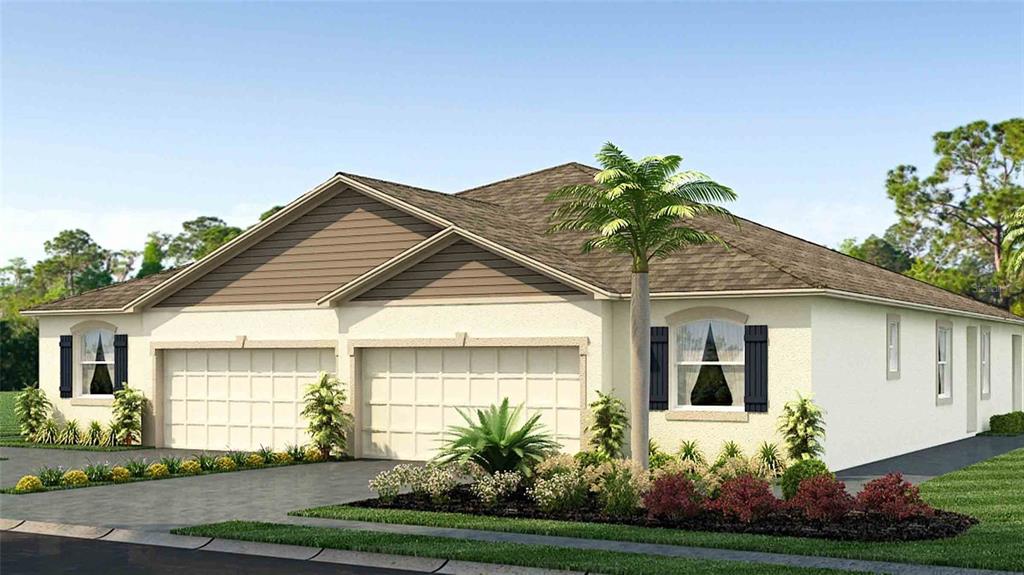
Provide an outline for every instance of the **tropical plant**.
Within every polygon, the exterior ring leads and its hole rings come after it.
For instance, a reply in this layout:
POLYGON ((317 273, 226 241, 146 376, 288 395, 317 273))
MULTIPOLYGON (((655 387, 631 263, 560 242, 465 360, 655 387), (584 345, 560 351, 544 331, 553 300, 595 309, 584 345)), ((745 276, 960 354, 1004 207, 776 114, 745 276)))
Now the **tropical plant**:
POLYGON ((76 445, 80 443, 82 438, 81 430, 76 419, 73 419, 66 421, 65 425, 58 438, 57 443, 63 445, 76 445))
POLYGON ((48 444, 56 444, 60 436, 61 432, 59 425, 54 419, 49 418, 39 427, 34 439, 35 443, 48 444))
POLYGON ((264 463, 269 464, 274 462, 274 451, 271 447, 261 446, 261 447, 253 453, 260 455, 259 456, 263 459, 264 463))
POLYGON ((37 386, 27 388, 18 394, 15 401, 15 413, 19 426, 20 435, 27 440, 36 437, 40 430, 48 420, 52 407, 45 393, 41 389, 37 386))
POLYGON ((730 440, 724 443, 720 453, 716 461, 716 465, 719 465, 727 460, 735 458, 740 458, 744 457, 742 449, 737 442, 730 440))
POLYGON ((823 461, 816 459, 803 459, 796 462, 783 472, 780 482, 785 500, 791 499, 796 494, 801 483, 807 479, 819 476, 826 476, 834 478, 834 474, 830 472, 823 461))
POLYGON ((444 439, 445 443, 436 459, 440 463, 457 461, 465 463, 472 462, 477 464, 490 474, 499 471, 518 471, 528 478, 534 466, 559 448, 558 443, 552 440, 539 422, 540 414, 533 414, 517 429, 523 405, 511 409, 507 397, 500 406, 491 405, 488 409, 477 410, 476 422, 463 410, 457 409, 468 426, 452 426, 448 432, 454 437, 444 439))
POLYGON ((635 161, 609 141, 596 156, 603 169, 594 176, 594 183, 566 186, 550 194, 548 201, 558 204, 551 216, 550 232, 577 231, 592 235, 582 245, 582 252, 604 250, 629 256, 631 260, 632 282, 630 303, 631 363, 630 389, 631 405, 630 443, 632 458, 645 467, 648 463, 648 411, 650 348, 650 305, 648 273, 651 260, 663 258, 687 246, 722 242, 716 235, 694 225, 694 220, 707 216, 735 221, 728 211, 713 203, 733 200, 737 197, 733 191, 697 171, 678 171, 682 160, 679 156, 652 156, 635 161))
POLYGON ((82 441, 83 445, 96 446, 101 446, 104 442, 105 430, 100 422, 94 420, 90 422, 82 441))
POLYGON ((117 443, 130 446, 141 442, 142 426, 142 415, 145 399, 141 391, 129 387, 125 381, 121 390, 115 390, 112 408, 114 417, 111 427, 112 432, 117 439, 117 443))
POLYGON ((229 458, 232 460, 236 467, 241 467, 245 466, 248 453, 242 451, 234 450, 226 452, 225 457, 229 458))
POLYGON ((100 482, 109 481, 111 477, 111 467, 105 463, 92 463, 85 466, 83 469, 90 482, 100 482))
POLYGON ((317 382, 307 388, 304 399, 305 403, 302 414, 308 421, 308 432, 313 444, 320 452, 323 459, 328 459, 333 451, 344 452, 347 448, 346 433, 352 422, 352 416, 344 410, 346 395, 338 379, 326 373, 320 373, 317 382))
POLYGON ((797 399, 787 402, 780 417, 778 430, 782 433, 787 449, 789 458, 794 461, 819 457, 824 453, 823 441, 825 434, 824 412, 813 402, 812 397, 805 397, 797 391, 797 399))
POLYGON ((628 417, 622 401, 612 395, 597 391, 598 398, 589 405, 591 411, 592 421, 586 430, 590 434, 589 441, 590 449, 606 459, 621 458, 625 432, 628 425, 628 417))
POLYGON ((1024 285, 1024 206, 1021 206, 1011 215, 1004 238, 1004 249, 1007 254, 1006 269, 1008 276, 1012 281, 1016 277, 1020 284, 1024 285))
POLYGON ((169 474, 177 474, 181 468, 183 462, 180 457, 170 456, 165 456, 160 459, 159 463, 163 465, 167 470, 169 474))
POLYGON ((755 457, 759 472, 763 476, 769 478, 775 478, 780 476, 785 470, 786 465, 785 458, 782 454, 777 444, 764 441, 759 447, 755 457))
POLYGON ((65 472, 64 468, 60 466, 56 467, 43 466, 37 471, 36 476, 39 478, 43 485, 48 487, 60 485, 60 482, 65 472))
POLYGON ((202 471, 210 471, 215 469, 216 461, 216 457, 206 453, 199 453, 201 454, 196 454, 192 457, 197 461, 202 471))
POLYGON ((137 478, 144 477, 149 466, 146 458, 140 459, 130 459, 124 462, 122 466, 129 471, 130 475, 137 478))
POLYGON ((678 457, 681 461, 688 462, 699 465, 703 465, 707 463, 706 458, 695 440, 684 440, 681 444, 678 453, 678 457))
POLYGON ((107 447, 114 447, 118 445, 118 430, 116 421, 111 421, 103 433, 101 445, 107 447))
POLYGON ((306 450, 303 446, 291 444, 286 446, 285 452, 291 457, 293 461, 300 462, 304 460, 306 450))

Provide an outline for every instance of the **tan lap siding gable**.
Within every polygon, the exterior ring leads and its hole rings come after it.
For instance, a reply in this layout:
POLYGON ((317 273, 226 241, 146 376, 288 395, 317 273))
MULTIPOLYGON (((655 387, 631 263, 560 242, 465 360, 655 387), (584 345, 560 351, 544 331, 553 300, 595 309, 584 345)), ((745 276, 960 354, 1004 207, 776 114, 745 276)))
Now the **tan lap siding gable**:
POLYGON ((344 190, 159 303, 157 307, 175 307, 199 305, 310 303, 438 232, 439 228, 351 190, 344 190))
POLYGON ((458 241, 354 299, 361 301, 458 297, 546 295, 568 295, 581 293, 575 289, 465 241, 458 241))

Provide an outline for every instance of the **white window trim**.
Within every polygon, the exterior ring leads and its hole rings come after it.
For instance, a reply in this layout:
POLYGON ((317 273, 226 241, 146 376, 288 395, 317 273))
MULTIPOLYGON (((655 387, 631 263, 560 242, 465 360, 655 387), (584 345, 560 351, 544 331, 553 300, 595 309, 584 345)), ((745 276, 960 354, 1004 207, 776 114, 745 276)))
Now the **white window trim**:
MULTIPOLYGON (((669 379, 669 410, 679 412, 745 412, 745 405, 741 396, 739 405, 723 406, 697 406, 678 403, 678 365, 710 365, 743 366, 746 362, 707 362, 677 361, 677 330, 683 325, 697 321, 712 320, 726 321, 743 325, 747 325, 747 318, 745 314, 724 308, 703 307, 684 310, 667 316, 669 332, 669 359, 668 364, 670 368, 669 379)), ((734 403, 738 399, 734 397, 734 403)))
POLYGON ((886 318, 885 331, 886 335, 885 362, 887 380, 898 380, 901 376, 901 340, 902 336, 901 317, 897 314, 888 314, 886 318), (896 353, 895 357, 896 361, 895 370, 890 363, 891 351, 894 346, 896 353), (896 338, 894 342, 891 337, 892 333, 890 328, 894 323, 896 327, 896 338))
POLYGON ((81 359, 83 351, 82 346, 83 337, 88 332, 100 329, 111 331, 116 335, 119 331, 116 325, 99 321, 86 321, 72 327, 71 331, 72 339, 72 356, 74 360, 72 387, 72 398, 112 399, 114 394, 90 394, 85 391, 82 371, 82 365, 108 365, 112 379, 115 377, 114 370, 114 358, 113 353, 108 361, 100 362, 81 359))
POLYGON ((979 348, 979 362, 980 400, 986 400, 991 398, 991 361, 992 347, 991 328, 988 326, 982 326, 980 331, 979 348))
POLYGON ((935 338, 935 375, 936 405, 945 405, 952 404, 953 372, 953 327, 951 322, 941 320, 936 321, 935 338), (938 356, 940 334, 944 331, 946 332, 948 339, 946 347, 947 353, 947 358, 945 362, 940 364, 938 356), (940 392, 939 385, 939 377, 940 369, 946 369, 948 376, 946 379, 947 387, 944 392, 940 392))

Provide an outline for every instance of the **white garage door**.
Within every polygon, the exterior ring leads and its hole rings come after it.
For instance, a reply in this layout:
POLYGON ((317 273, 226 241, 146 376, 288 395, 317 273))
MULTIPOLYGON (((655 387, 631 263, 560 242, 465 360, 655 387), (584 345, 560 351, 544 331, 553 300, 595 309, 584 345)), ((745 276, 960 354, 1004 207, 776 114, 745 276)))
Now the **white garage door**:
POLYGON ((361 352, 363 403, 362 445, 364 457, 425 460, 432 457, 441 443, 442 432, 452 425, 461 425, 465 423, 455 408, 466 410, 499 404, 506 396, 513 406, 524 404, 526 413, 541 413, 540 420, 563 446, 563 450, 573 453, 579 450, 581 418, 581 385, 579 373, 580 356, 577 347, 510 347, 506 348, 416 348, 366 349, 361 352))
POLYGON ((308 439, 305 430, 306 423, 301 417, 303 393, 307 384, 314 382, 320 371, 335 373, 336 365, 334 351, 330 349, 242 349, 238 350, 165 350, 164 355, 164 409, 165 445, 176 448, 223 450, 227 449, 252 450, 265 446, 281 449, 290 444, 304 444, 308 439))

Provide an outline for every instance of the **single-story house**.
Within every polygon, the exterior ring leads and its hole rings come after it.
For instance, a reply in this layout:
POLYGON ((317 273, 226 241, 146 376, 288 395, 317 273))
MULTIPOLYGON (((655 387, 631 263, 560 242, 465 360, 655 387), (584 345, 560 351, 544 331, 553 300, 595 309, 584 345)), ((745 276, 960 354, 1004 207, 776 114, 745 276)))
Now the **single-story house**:
MULTIPOLYGON (((594 167, 570 163, 451 194, 345 173, 335 175, 224 246, 191 265, 38 306, 25 312, 39 318, 39 382, 64 418, 109 420, 113 388, 126 381, 150 400, 144 426, 145 443, 187 449, 249 449, 303 442, 302 387, 324 370, 347 382, 355 423, 352 446, 358 457, 421 459, 431 457, 446 426, 461 422, 455 408, 485 407, 506 397, 535 411, 568 452, 584 445, 587 406, 601 389, 628 401, 628 320, 630 268, 627 258, 601 253, 581 254, 578 233, 547 234, 547 194, 560 186, 593 181, 594 167)), ((826 461, 832 468, 843 468, 967 437, 985 429, 990 415, 1021 409, 1024 320, 1006 311, 888 271, 750 221, 697 220, 692 225, 717 233, 727 244, 687 248, 651 266, 652 344, 650 435, 665 450, 675 450, 683 439, 694 439, 711 455, 727 440, 735 440, 750 454, 763 440, 779 441, 775 427, 785 402, 810 393, 827 413, 826 461)))

